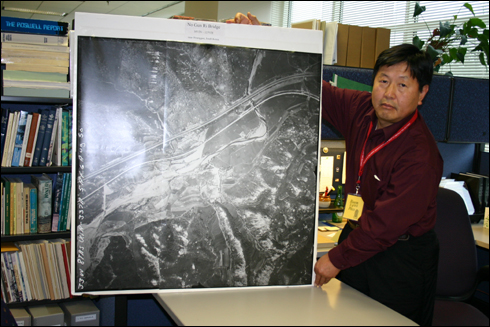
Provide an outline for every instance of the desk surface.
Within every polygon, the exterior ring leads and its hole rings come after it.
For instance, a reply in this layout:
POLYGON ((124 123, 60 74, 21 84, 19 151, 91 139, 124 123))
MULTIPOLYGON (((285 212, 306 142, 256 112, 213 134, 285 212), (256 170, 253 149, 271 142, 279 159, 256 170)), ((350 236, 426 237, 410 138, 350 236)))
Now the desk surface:
POLYGON ((408 325, 417 326, 414 322, 336 279, 332 280, 320 289, 312 286, 248 289, 194 292, 164 293, 153 294, 155 298, 179 325, 379 325, 408 325))
POLYGON ((484 248, 489 249, 489 229, 484 228, 483 225, 483 221, 482 221, 478 224, 472 224, 472 228, 474 236, 476 243, 476 245, 484 248))

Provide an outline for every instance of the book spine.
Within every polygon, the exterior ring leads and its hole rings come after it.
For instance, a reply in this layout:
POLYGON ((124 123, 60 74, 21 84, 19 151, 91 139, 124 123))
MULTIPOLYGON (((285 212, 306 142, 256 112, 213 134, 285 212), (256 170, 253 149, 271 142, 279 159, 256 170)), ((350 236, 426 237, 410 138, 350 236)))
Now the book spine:
POLYGON ((40 122, 37 140, 36 143, 31 166, 38 166, 39 164, 41 154, 44 141, 48 117, 49 115, 49 109, 44 109, 41 113, 40 122))
POLYGON ((5 32, 17 32, 33 34, 52 35, 58 35, 62 36, 67 35, 68 31, 68 23, 62 22, 28 19, 19 18, 11 17, 7 17, 3 16, 1 22, 1 30, 5 32))
POLYGON ((9 110, 5 109, 2 108, 1 117, 1 128, 0 126, 1 132, 1 144, 0 146, 1 156, 0 158, 3 158, 4 148, 6 137, 6 136, 8 125, 9 110))
POLYGON ((53 214, 51 230, 52 232, 56 232, 59 230, 58 227, 60 216, 61 198, 62 194, 63 182, 63 177, 64 173, 58 172, 56 178, 54 195, 53 196, 53 214))
POLYGON ((37 140, 38 133, 40 122, 40 115, 37 113, 33 113, 33 119, 32 117, 31 127, 27 144, 25 157, 24 160, 24 167, 28 167, 32 166, 32 157, 34 149, 35 144, 37 140))
POLYGON ((21 155, 19 161, 19 166, 22 167, 24 166, 25 156, 27 148, 28 141, 29 139, 30 131, 32 120, 33 115, 32 114, 28 114, 24 133, 22 149, 21 155))
POLYGON ((10 182, 7 178, 1 177, 2 180, 4 184, 5 192, 5 208, 4 215, 5 213, 4 222, 4 231, 5 235, 10 235, 10 211, 9 209, 11 205, 10 183, 10 182))
POLYGON ((12 43, 31 44, 35 44, 49 46, 68 46, 68 36, 54 36, 50 35, 30 34, 17 33, 7 32, 2 32, 2 43, 12 43))
POLYGON ((24 185, 24 234, 30 234, 30 212, 31 214, 30 205, 30 193, 28 185, 24 185))
POLYGON ((30 190, 30 233, 33 234, 37 233, 37 215, 38 207, 37 202, 38 198, 37 194, 37 190, 35 187, 31 187, 30 190))
POLYGON ((19 167, 19 163, 21 156, 24 137, 27 122, 28 112, 24 111, 20 111, 19 118, 19 120, 16 132, 13 154, 11 165, 13 167, 19 167))
POLYGON ((62 135, 61 154, 61 158, 62 166, 68 166, 68 154, 69 138, 68 131, 69 125, 68 121, 69 117, 69 113, 67 110, 63 110, 62 115, 62 135))
POLYGON ((49 112, 47 120, 45 134, 43 142, 42 149, 39 161, 39 165, 42 166, 46 166, 49 149, 51 142, 51 138, 53 130, 54 121, 55 117, 56 109, 51 109, 49 112))
POLYGON ((37 188, 38 196, 38 233, 49 233, 51 230, 52 208, 52 181, 47 179, 39 179, 34 177, 33 181, 37 188))

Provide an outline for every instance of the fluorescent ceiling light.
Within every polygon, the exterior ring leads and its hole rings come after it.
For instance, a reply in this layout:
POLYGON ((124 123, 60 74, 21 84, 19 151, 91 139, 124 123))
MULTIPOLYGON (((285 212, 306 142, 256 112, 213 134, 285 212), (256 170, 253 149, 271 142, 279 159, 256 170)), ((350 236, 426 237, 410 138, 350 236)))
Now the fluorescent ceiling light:
POLYGON ((61 16, 63 17, 67 15, 67 13, 61 13, 48 11, 44 11, 31 9, 18 8, 8 7, 2 7, 2 10, 6 11, 10 11, 28 13, 39 14, 48 15, 61 16))

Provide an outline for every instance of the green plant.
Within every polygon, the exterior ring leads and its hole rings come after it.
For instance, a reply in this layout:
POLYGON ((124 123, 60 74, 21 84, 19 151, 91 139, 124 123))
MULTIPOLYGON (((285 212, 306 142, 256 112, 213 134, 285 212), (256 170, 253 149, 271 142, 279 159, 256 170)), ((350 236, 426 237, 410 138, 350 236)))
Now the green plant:
MULTIPOLYGON (((438 72, 441 66, 454 62, 460 62, 464 64, 466 54, 469 49, 473 52, 479 52, 479 59, 481 64, 487 68, 489 51, 489 31, 483 21, 476 17, 472 7, 469 3, 465 3, 460 10, 464 7, 468 9, 474 16, 458 26, 456 22, 458 15, 454 15, 452 22, 439 22, 439 27, 431 31, 429 27, 426 23, 428 29, 431 36, 425 41, 422 41, 417 35, 413 39, 413 44, 429 53, 434 61, 434 71, 438 72), (474 39, 480 42, 473 48, 465 46, 470 39, 474 39)), ((416 3, 413 17, 417 17, 425 11, 427 8, 416 3)), ((453 75, 449 72, 448 74, 453 75)))

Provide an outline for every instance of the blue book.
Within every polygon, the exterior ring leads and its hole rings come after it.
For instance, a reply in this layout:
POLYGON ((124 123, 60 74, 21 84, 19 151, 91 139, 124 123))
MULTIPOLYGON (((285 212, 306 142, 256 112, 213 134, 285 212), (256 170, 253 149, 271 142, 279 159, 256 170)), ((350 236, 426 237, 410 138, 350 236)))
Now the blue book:
POLYGON ((1 118, 1 146, 0 151, 1 149, 1 154, 0 158, 3 158, 4 148, 5 141, 8 124, 9 110, 5 109, 2 108, 1 111, 2 111, 1 118))
POLYGON ((13 154, 11 165, 13 167, 19 167, 20 157, 21 159, 22 147, 24 142, 24 138, 27 120, 28 112, 26 111, 20 111, 19 117, 19 121, 16 134, 15 139, 13 154))
POLYGON ((37 188, 31 183, 24 185, 29 188, 29 192, 30 208, 29 206, 30 214, 30 233, 32 234, 36 234, 37 232, 37 209, 38 211, 37 203, 38 197, 37 192, 37 188))
POLYGON ((64 22, 41 20, 19 18, 2 16, 1 23, 1 31, 17 32, 33 34, 56 35, 62 36, 67 35, 68 31, 68 23, 64 22))
POLYGON ((38 134, 38 136, 33 154, 33 159, 32 166, 39 166, 39 163, 43 145, 45 132, 46 131, 47 121, 49 113, 49 109, 43 109, 41 112, 41 119, 38 134))
POLYGON ((49 110, 49 114, 48 114, 45 132, 39 162, 39 166, 46 166, 47 164, 47 158, 51 142, 51 138, 53 130, 56 112, 55 108, 49 110))

